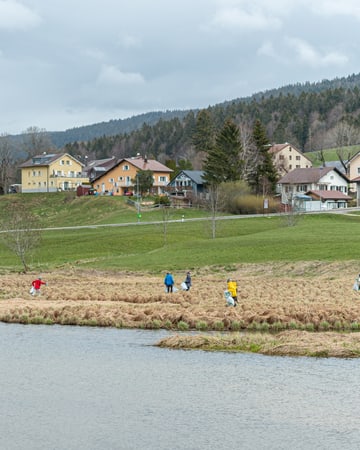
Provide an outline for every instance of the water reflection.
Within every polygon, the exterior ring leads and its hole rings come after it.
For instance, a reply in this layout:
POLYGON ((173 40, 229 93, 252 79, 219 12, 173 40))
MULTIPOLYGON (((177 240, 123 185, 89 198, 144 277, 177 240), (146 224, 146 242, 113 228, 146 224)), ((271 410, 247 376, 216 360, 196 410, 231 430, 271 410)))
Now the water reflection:
POLYGON ((167 449, 268 449, 357 448, 360 436, 359 425, 360 406, 355 400, 360 387, 359 376, 359 360, 318 359, 267 357, 259 355, 212 353, 159 349, 151 345, 167 333, 162 332, 50 326, 28 326, 0 324, 0 343, 1 359, 0 374, 1 448, 8 450, 17 449, 167 449))

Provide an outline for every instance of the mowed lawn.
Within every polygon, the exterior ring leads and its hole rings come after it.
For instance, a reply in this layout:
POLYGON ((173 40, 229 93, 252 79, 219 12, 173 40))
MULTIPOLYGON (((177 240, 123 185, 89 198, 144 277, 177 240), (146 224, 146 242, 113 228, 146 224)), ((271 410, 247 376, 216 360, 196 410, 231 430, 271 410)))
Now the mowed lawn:
MULTIPOLYGON (((313 214, 300 216, 294 226, 290 226, 285 216, 237 217, 217 220, 216 239, 211 236, 211 221, 207 212, 196 209, 175 209, 166 217, 160 209, 144 210, 139 224, 135 208, 127 204, 124 198, 105 197, 91 198, 87 197, 77 198, 55 194, 24 195, 4 196, 0 201, 0 206, 2 213, 6 202, 33 202, 33 212, 39 216, 43 228, 94 225, 90 228, 85 228, 44 231, 41 245, 34 253, 29 261, 31 268, 44 270, 62 267, 94 268, 99 269, 160 272, 166 270, 181 270, 212 266, 230 267, 242 263, 258 263, 286 261, 332 261, 359 260, 360 242, 357 236, 360 228, 360 216, 355 214, 313 214), (100 226, 107 223, 113 226, 100 226)), ((0 267, 5 270, 20 270, 21 266, 16 256, 9 251, 0 239, 1 262, 0 267)))

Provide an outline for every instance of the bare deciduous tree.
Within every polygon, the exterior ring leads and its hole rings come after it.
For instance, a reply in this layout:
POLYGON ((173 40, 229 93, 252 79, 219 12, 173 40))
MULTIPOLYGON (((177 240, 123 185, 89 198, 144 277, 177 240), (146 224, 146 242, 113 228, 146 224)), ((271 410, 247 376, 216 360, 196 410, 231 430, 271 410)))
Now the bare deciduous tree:
POLYGON ((40 153, 47 152, 53 148, 50 138, 45 129, 41 129, 35 126, 26 129, 24 133, 24 137, 23 144, 24 149, 29 156, 33 156, 40 153))
POLYGON ((359 141, 359 132, 357 128, 352 124, 345 121, 341 121, 334 127, 335 140, 337 148, 336 153, 345 171, 347 171, 346 163, 351 157, 351 151, 349 151, 348 147, 355 144, 359 141))
POLYGON ((25 205, 11 203, 7 208, 5 218, 1 223, 1 236, 4 243, 20 260, 25 273, 29 269, 28 262, 28 258, 35 249, 40 245, 41 239, 41 232, 39 228, 38 220, 30 210, 25 205))
POLYGON ((12 147, 9 140, 7 134, 0 135, 0 191, 2 190, 5 195, 8 191, 9 187, 13 168, 13 164, 12 147))

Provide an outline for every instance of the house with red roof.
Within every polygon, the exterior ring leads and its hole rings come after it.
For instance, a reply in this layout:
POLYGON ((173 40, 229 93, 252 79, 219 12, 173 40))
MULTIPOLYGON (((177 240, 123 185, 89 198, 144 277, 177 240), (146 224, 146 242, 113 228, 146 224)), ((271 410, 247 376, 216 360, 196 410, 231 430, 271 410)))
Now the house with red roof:
POLYGON ((281 196, 281 203, 284 205, 290 205, 292 206, 301 205, 301 209, 312 210, 346 208, 352 197, 348 195, 348 186, 350 181, 347 176, 335 167, 322 167, 318 168, 302 168, 295 169, 287 174, 278 181, 278 191, 281 196))
POLYGON ((121 195, 130 195, 137 191, 135 180, 136 176, 139 171, 152 171, 154 181, 151 194, 159 194, 163 193, 165 187, 170 181, 170 177, 173 170, 167 167, 158 161, 137 155, 136 157, 126 158, 121 159, 107 170, 103 171, 91 180, 92 185, 98 194, 121 195))

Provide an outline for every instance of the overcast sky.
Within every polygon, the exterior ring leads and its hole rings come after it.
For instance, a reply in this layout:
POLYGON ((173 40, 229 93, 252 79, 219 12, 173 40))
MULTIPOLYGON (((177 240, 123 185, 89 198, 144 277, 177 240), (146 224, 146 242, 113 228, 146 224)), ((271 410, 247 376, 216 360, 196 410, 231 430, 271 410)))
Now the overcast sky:
POLYGON ((18 134, 32 126, 54 131, 116 119, 130 117, 144 112, 180 109, 200 108, 296 82, 312 82, 360 73, 360 0, 81 0, 0 0, 0 133, 18 134))

